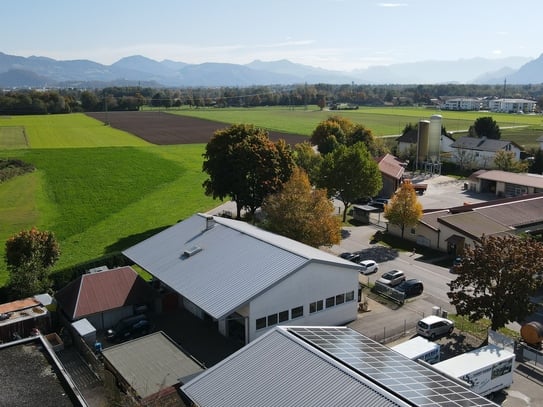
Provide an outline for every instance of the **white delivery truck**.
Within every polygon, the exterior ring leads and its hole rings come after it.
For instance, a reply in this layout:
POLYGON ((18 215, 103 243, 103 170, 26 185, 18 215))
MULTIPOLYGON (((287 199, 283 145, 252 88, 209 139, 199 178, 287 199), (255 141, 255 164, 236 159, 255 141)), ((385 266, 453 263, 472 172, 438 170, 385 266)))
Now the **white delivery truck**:
POLYGON ((420 336, 417 336, 411 339, 394 346, 391 349, 407 357, 412 360, 422 360, 428 363, 433 364, 440 361, 440 346, 438 343, 432 342, 420 336))
POLYGON ((451 377, 459 379, 467 383, 472 391, 481 395, 485 396, 510 386, 513 381, 513 373, 515 358, 515 354, 511 352, 494 345, 488 345, 438 363, 433 365, 434 368, 451 377))

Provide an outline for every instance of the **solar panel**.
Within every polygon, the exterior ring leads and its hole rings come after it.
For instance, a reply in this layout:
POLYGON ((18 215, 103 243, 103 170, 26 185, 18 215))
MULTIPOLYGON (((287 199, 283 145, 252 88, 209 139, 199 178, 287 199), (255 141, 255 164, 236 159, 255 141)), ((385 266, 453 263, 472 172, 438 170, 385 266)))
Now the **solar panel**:
POLYGON ((496 404, 464 387, 452 380, 434 371, 347 327, 285 327, 287 331, 346 366, 352 370, 409 403, 422 407, 439 406, 443 407, 496 406, 496 404))

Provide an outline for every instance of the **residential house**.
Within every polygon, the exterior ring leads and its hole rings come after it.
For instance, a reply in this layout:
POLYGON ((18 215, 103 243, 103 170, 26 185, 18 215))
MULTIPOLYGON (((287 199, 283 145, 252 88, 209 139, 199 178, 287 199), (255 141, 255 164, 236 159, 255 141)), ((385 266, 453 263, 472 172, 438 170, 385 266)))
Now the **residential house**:
POLYGON ((271 233, 244 222, 203 214, 197 214, 124 251, 124 255, 149 272, 160 283, 169 307, 182 307, 202 319, 212 321, 222 335, 238 339, 245 344, 255 339, 277 324, 290 325, 342 325, 357 318, 359 281, 359 266, 326 252, 276 234, 271 233))
POLYGON ((128 266, 114 269, 84 274, 79 277, 61 289, 55 294, 62 316, 71 322, 86 318, 97 330, 110 328, 122 319, 134 315, 138 307, 147 307, 152 306, 155 294, 151 286, 138 275, 133 268, 128 266))
MULTIPOLYGON (((418 133, 418 129, 412 129, 396 139, 397 143, 397 148, 399 155, 407 153, 412 150, 414 154, 417 150, 417 145, 419 141, 418 133)), ((452 151, 451 145, 456 141, 449 135, 443 135, 442 133, 440 140, 440 150, 441 154, 450 154, 452 151)), ((422 162, 422 157, 420 161, 422 162)))
POLYGON ((190 404, 203 407, 244 406, 275 407, 280 406, 330 406, 355 407, 379 406, 384 407, 432 406, 436 407, 455 406, 473 406, 496 407, 495 403, 475 393, 458 381, 445 376, 427 364, 423 365, 347 327, 323 327, 279 326, 202 373, 181 387, 181 391, 190 404))
POLYGON ((452 150, 450 158, 451 161, 465 168, 479 168, 488 169, 494 167, 494 159, 498 151, 512 152, 515 160, 520 160, 521 147, 515 143, 511 141, 492 139, 484 137, 481 138, 465 136, 454 142, 451 146, 452 150))
POLYGON ((488 101, 488 109, 494 112, 517 113, 532 113, 535 111, 537 104, 534 100, 519 99, 515 99, 503 98, 501 99, 493 99, 488 101))

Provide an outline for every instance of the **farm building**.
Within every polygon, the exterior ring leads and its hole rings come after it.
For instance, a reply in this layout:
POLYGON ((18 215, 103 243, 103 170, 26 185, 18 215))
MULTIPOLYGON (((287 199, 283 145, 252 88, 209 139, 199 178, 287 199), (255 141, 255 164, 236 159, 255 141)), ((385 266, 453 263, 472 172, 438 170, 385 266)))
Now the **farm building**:
POLYGON ((515 173, 497 170, 481 170, 472 174, 468 179, 468 186, 469 190, 481 193, 494 193, 500 197, 510 197, 543 192, 543 175, 524 173, 515 173))
POLYGON ((127 342, 109 347, 102 351, 105 369, 104 375, 113 379, 112 381, 117 382, 122 390, 133 397, 140 405, 181 405, 176 388, 187 382, 204 370, 203 366, 191 356, 185 353, 166 335, 162 332, 156 332, 127 342))
POLYGON ((123 318, 133 315, 137 307, 152 305, 155 291, 130 267, 122 267, 114 269, 84 274, 58 291, 55 296, 58 302, 60 311, 63 317, 72 322, 86 318, 97 330, 110 328, 123 318))
MULTIPOLYGON (((415 242, 420 245, 459 256, 466 245, 472 245, 484 235, 489 236, 494 235, 530 233, 540 235, 543 231, 543 194, 534 194, 534 195, 500 199, 494 201, 426 212, 416 226, 405 232, 404 238, 415 242)), ((396 225, 388 224, 388 232, 397 236, 401 236, 401 229, 396 225)))
POLYGON ((431 406, 437 407, 454 406, 498 406, 491 401, 477 394, 455 381, 347 327, 322 327, 278 326, 264 335, 199 375, 181 387, 181 391, 189 401, 201 407, 246 406, 272 407, 281 406, 331 406, 354 407, 378 406, 385 407, 431 406))
POLYGON ((402 181, 404 172, 405 172, 406 163, 391 154, 386 154, 385 156, 381 157, 377 160, 379 169, 381 173, 383 185, 382 190, 379 192, 379 196, 388 198, 394 194, 399 187, 402 181))
POLYGON ((248 343, 278 324, 317 325, 339 325, 357 319, 359 266, 328 253, 287 238, 263 230, 243 222, 204 214, 197 214, 177 224, 124 251, 124 255, 146 270, 160 283, 163 294, 162 307, 170 309, 182 307, 202 319, 212 321, 222 335, 248 343))

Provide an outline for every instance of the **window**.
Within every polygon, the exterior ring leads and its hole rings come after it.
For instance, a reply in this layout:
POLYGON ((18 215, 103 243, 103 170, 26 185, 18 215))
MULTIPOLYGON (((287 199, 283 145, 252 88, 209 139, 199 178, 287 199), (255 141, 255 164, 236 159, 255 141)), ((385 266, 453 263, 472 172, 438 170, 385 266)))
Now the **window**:
POLYGON ((329 308, 334 306, 335 304, 335 297, 328 297, 326 300, 326 308, 329 308))
POLYGON ((341 304, 345 302, 345 294, 338 294, 340 295, 336 295, 335 300, 336 298, 336 305, 337 305, 341 304))
POLYGON ((276 314, 272 314, 267 317, 267 325, 270 326, 277 324, 278 319, 278 315, 276 314))
POLYGON ((304 316, 303 315, 303 306, 298 306, 300 307, 293 308, 291 311, 291 315, 292 319, 293 319, 304 316))
POLYGON ((354 291, 351 291, 345 294, 345 300, 346 302, 353 301, 354 299, 354 291))
POLYGON ((310 303, 309 310, 310 313, 314 313, 323 310, 323 300, 318 300, 318 301, 310 303))
POLYGON ((290 311, 286 310, 279 313, 279 322, 283 322, 288 320, 289 318, 289 312, 290 311))
POLYGON ((416 234, 416 228, 411 228, 410 233, 414 235, 416 234))
POLYGON ((256 320, 256 330, 262 329, 266 327, 266 318, 264 317, 256 320))

